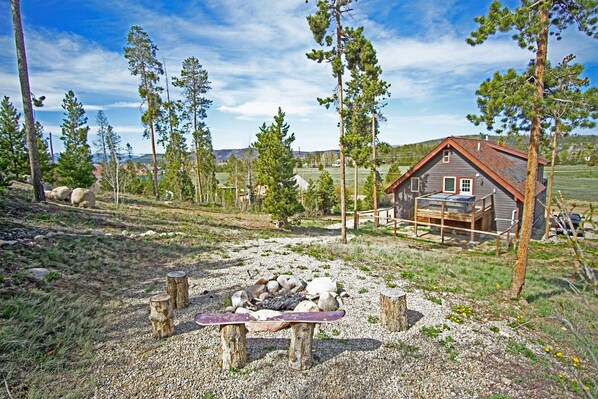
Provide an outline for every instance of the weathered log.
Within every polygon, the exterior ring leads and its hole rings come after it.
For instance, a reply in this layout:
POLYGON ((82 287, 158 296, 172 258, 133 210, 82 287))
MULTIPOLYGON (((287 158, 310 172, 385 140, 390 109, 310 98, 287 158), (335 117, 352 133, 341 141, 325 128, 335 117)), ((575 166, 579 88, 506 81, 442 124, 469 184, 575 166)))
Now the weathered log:
POLYGON ((312 367, 313 363, 313 337, 315 324, 309 323, 291 323, 291 339, 288 351, 288 364, 289 368, 297 370, 306 370, 312 367))
POLYGON ((172 316, 170 300, 170 296, 167 294, 160 294, 151 297, 149 301, 150 307, 150 313, 149 318, 152 323, 154 338, 164 338, 172 336, 175 331, 172 316))
POLYGON ((182 309, 188 307, 189 303, 189 296, 188 289, 189 287, 187 274, 182 271, 175 271, 167 273, 167 292, 171 297, 170 301, 173 309, 182 309))
POLYGON ((220 325, 220 335, 221 368, 224 372, 232 368, 237 369, 243 368, 247 363, 247 351, 246 336, 247 330, 244 324, 220 325))
POLYGON ((404 331, 408 329, 407 310, 406 294, 398 290, 391 289, 389 290, 382 291, 380 295, 380 321, 382 326, 389 330, 394 332, 399 331, 404 331))

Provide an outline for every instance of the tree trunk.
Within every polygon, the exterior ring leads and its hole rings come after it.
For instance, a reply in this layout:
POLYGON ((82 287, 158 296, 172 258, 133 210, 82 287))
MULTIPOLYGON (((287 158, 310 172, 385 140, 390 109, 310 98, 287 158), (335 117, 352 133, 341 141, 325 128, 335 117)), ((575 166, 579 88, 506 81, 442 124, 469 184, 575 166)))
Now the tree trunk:
POLYGON ((45 200, 45 195, 41 179, 41 172, 39 166, 39 158, 35 131, 33 111, 31 99, 31 93, 29 81, 27 61, 20 9, 20 0, 10 0, 12 15, 16 49, 18 69, 22 98, 25 121, 26 138, 27 142, 30 169, 34 192, 34 200, 40 202, 45 200))
POLYGON ((378 209, 377 188, 376 159, 376 114, 377 113, 373 112, 372 117, 372 160, 373 182, 373 198, 374 220, 374 227, 379 227, 378 209))
POLYGON ((402 331, 406 331, 408 328, 407 309, 406 294, 396 289, 382 291, 380 295, 380 324, 390 331, 395 332, 402 331))
MULTIPOLYGON (((347 243, 346 218, 346 186, 345 165, 344 142, 343 144, 344 130, 344 122, 342 113, 343 105, 343 96, 342 73, 340 70, 337 75, 338 95, 339 126, 340 130, 339 148, 340 152, 340 176, 341 212, 341 243, 347 243)), ((342 28, 340 19, 342 15, 340 11, 342 0, 336 0, 335 12, 337 44, 336 46, 337 52, 337 56, 341 62, 342 52, 342 47, 341 32, 342 28)))
POLYGON ((244 324, 236 324, 232 325, 222 325, 220 328, 221 337, 220 338, 220 348, 221 354, 220 358, 221 362, 221 369, 226 372, 232 368, 237 369, 243 368, 247 363, 247 353, 246 336, 247 330, 244 324))
POLYGON ((307 323, 291 323, 291 339, 288 351, 288 364, 289 368, 297 370, 306 370, 312 367, 313 363, 313 336, 315 324, 307 323))
POLYGON ((170 301, 173 309, 182 309, 188 307, 189 303, 189 296, 188 289, 189 287, 187 274, 182 271, 175 271, 167 273, 167 292, 170 296, 170 301))
MULTIPOLYGON (((516 298, 520 297, 525 281, 526 271, 528 260, 529 242, 531 238, 535 203, 535 192, 537 177, 537 165, 542 125, 542 112, 539 106, 534 107, 530 137, 527 167, 527 174, 525 182, 525 192, 520 237, 516 261, 513 272, 511 288, 511 297, 516 298)), ((547 55, 548 37, 548 7, 544 7, 542 3, 540 6, 540 23, 542 27, 538 37, 537 44, 535 82, 535 91, 534 96, 539 102, 543 99, 544 87, 544 73, 547 55)))
POLYGON ((172 336, 175 331, 172 316, 170 300, 170 296, 167 294, 160 294, 151 297, 149 302, 150 306, 150 313, 149 318, 152 323, 153 329, 153 334, 154 338, 164 338, 172 336))
POLYGON ((553 134, 553 139, 551 157, 551 162, 549 178, 546 196, 545 223, 545 231, 543 239, 546 240, 549 238, 549 234, 551 225, 550 221, 551 217, 551 204, 553 184, 554 170, 556 154, 556 148, 557 140, 559 132, 559 123, 557 120, 555 130, 553 134))
POLYGON ((354 212, 353 216, 354 220, 354 229, 358 228, 358 195, 358 166, 354 159, 354 206, 353 208, 354 212))

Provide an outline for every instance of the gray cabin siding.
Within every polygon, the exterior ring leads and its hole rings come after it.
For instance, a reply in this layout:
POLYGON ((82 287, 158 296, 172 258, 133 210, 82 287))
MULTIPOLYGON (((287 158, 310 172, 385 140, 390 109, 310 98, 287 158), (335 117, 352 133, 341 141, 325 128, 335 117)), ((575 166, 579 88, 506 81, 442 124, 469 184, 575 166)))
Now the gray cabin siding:
POLYGON ((495 228, 499 231, 503 231, 511 225, 511 219, 513 215, 513 211, 517 209, 517 204, 513 196, 498 183, 480 170, 472 163, 451 147, 450 163, 442 163, 443 151, 441 151, 395 189, 395 207, 398 217, 406 219, 413 219, 413 212, 415 201, 415 197, 435 192, 441 192, 443 187, 443 176, 453 176, 459 178, 468 177, 473 179, 473 194, 479 199, 494 192, 495 220, 496 218, 495 228), (411 177, 420 177, 420 193, 411 193, 411 177))

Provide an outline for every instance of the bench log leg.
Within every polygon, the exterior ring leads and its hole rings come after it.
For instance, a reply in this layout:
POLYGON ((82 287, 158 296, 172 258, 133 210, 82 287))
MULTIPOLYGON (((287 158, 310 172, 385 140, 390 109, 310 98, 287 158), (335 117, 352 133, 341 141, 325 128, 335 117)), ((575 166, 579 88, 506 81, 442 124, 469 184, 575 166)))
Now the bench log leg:
POLYGON ((289 368, 299 370, 306 370, 312 367, 313 363, 313 337, 315 325, 310 323, 291 323, 291 339, 288 354, 288 362, 289 368))
POLYGON ((221 368, 224 372, 232 368, 237 369, 243 368, 247 363, 246 328, 244 324, 235 324, 233 325, 222 325, 220 328, 221 337, 220 338, 220 350, 221 368))

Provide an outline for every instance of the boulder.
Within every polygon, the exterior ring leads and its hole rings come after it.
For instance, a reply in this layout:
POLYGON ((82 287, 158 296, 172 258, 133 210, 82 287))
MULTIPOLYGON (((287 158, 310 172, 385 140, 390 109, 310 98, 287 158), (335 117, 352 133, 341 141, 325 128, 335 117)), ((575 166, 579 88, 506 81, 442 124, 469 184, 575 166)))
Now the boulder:
POLYGON ((293 276, 289 275, 279 275, 276 280, 279 284, 281 287, 285 287, 287 280, 291 278, 293 276))
POLYGON ((231 298, 233 308, 237 308, 242 307, 245 303, 249 302, 252 298, 248 292, 244 290, 241 290, 234 293, 231 298))
POLYGON ((268 299, 270 296, 271 295, 267 292, 265 292, 260 295, 259 294, 259 299, 262 301, 268 299))
POLYGON ((44 190, 44 194, 46 199, 55 199, 53 194, 51 190, 44 190))
POLYGON ((261 278, 254 283, 257 285, 263 285, 268 284, 266 283, 270 280, 265 278, 261 278))
POLYGON ((321 310, 314 302, 307 300, 301 302, 295 307, 294 311, 297 312, 318 312, 321 310))
POLYGON ((43 189, 46 191, 50 191, 54 189, 53 185, 49 183, 43 183, 43 189))
POLYGON ((255 284, 246 288, 246 290, 252 297, 257 298, 261 295, 266 292, 266 286, 262 284, 255 284))
POLYGON ((31 268, 26 270, 26 274, 30 277, 37 280, 44 280, 47 274, 51 273, 48 269, 44 268, 31 268))
POLYGON ((71 204, 75 206, 82 206, 91 208, 95 207, 95 194, 90 190, 82 188, 75 188, 71 194, 71 204))
POLYGON ((248 309, 243 307, 240 307, 235 310, 234 309, 234 313, 239 314, 245 314, 252 313, 252 311, 248 309))
MULTIPOLYGON (((247 330, 253 332, 275 332, 288 327, 291 323, 282 321, 280 322, 261 322, 251 322, 245 323, 247 330)), ((251 313, 251 316, 258 320, 265 320, 269 318, 277 316, 282 314, 282 312, 268 309, 263 309, 251 313)))
POLYGON ((335 296, 334 296, 329 292, 322 292, 318 301, 318 307, 324 311, 334 311, 338 310, 339 306, 339 304, 335 296))
POLYGON ((277 281, 273 280, 274 281, 268 281, 268 283, 266 285, 267 291, 272 294, 276 294, 281 288, 277 281))
POLYGON ((53 189, 52 192, 53 198, 59 201, 68 201, 71 195, 72 190, 65 186, 61 186, 53 189))
POLYGON ((292 290, 298 287, 303 287, 303 281, 299 278, 295 276, 291 276, 291 277, 287 279, 285 283, 284 282, 283 287, 292 292, 292 290))
POLYGON ((324 292, 337 292, 337 286, 336 282, 329 277, 319 277, 314 279, 308 283, 306 288, 309 294, 314 295, 322 294, 324 292))

